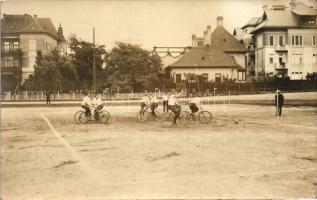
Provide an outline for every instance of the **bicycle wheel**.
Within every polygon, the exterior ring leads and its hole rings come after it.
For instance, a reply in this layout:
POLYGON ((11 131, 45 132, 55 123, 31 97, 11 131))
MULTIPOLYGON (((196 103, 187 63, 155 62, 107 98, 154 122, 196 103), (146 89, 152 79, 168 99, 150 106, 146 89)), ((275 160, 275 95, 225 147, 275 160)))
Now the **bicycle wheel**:
POLYGON ((99 115, 99 121, 103 123, 107 123, 109 119, 108 117, 109 115, 108 116, 107 111, 102 111, 98 113, 99 115))
POLYGON ((163 127, 167 128, 172 126, 173 124, 174 114, 173 114, 169 112, 170 113, 164 113, 161 115, 161 119, 160 122, 163 127))
POLYGON ((79 123, 84 124, 86 124, 89 120, 90 119, 86 116, 85 112, 81 113, 79 116, 79 121, 78 119, 79 123))
POLYGON ((139 111, 137 115, 137 119, 142 122, 147 120, 149 117, 149 115, 150 113, 146 111, 139 111))
POLYGON ((181 111, 179 117, 178 121, 179 123, 180 124, 184 126, 188 125, 188 123, 190 119, 190 114, 186 111, 181 111))
POLYGON ((107 119, 109 122, 110 117, 110 113, 107 111, 105 110, 101 111, 107 115, 107 119))
POLYGON ((77 123, 79 123, 79 117, 81 113, 85 113, 85 111, 80 110, 82 111, 77 111, 74 116, 74 121, 77 123))
POLYGON ((198 121, 198 116, 197 115, 193 113, 189 113, 189 118, 188 125, 190 126, 194 126, 198 125, 199 119, 198 121))
POLYGON ((208 124, 211 120, 212 118, 212 114, 208 111, 202 111, 198 113, 198 118, 200 122, 200 123, 204 124, 208 124))
POLYGON ((155 113, 155 119, 158 121, 160 121, 162 117, 162 113, 160 111, 156 110, 155 113))

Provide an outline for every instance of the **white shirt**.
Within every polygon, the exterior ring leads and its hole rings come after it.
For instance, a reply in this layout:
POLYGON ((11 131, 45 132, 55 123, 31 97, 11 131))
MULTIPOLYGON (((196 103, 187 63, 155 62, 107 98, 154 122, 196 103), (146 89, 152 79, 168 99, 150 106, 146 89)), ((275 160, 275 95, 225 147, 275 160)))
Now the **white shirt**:
POLYGON ((81 103, 81 105, 86 106, 91 106, 91 102, 92 104, 90 97, 86 96, 85 96, 81 103))
POLYGON ((158 100, 156 96, 155 96, 151 98, 151 102, 154 103, 158 103, 158 100))
POLYGON ((147 96, 143 96, 145 97, 142 97, 141 102, 147 104, 148 106, 149 102, 149 98, 147 96))
POLYGON ((195 97, 191 99, 190 103, 192 103, 198 105, 201 103, 201 99, 199 97, 195 97))
POLYGON ((102 104, 103 104, 103 102, 101 98, 94 98, 93 100, 93 104, 98 106, 102 104))
POLYGON ((167 95, 163 95, 162 99, 164 100, 162 101, 168 101, 168 96, 167 95))
POLYGON ((171 94, 168 100, 168 104, 171 105, 175 105, 177 103, 176 100, 176 96, 172 94, 172 96, 171 94))

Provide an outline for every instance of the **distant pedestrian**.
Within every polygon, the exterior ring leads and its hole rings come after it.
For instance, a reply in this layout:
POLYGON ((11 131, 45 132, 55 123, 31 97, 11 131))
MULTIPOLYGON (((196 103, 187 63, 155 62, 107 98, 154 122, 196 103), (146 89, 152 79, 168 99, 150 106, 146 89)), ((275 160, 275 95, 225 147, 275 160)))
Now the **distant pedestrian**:
POLYGON ((284 97, 280 90, 275 91, 278 93, 275 96, 275 100, 276 112, 276 116, 281 116, 282 114, 282 108, 284 104, 284 97))
POLYGON ((169 98, 166 93, 165 91, 162 97, 163 103, 163 111, 166 112, 164 111, 168 112, 169 108, 168 110, 168 98, 169 98))
POLYGON ((46 104, 51 104, 51 94, 52 93, 48 92, 46 94, 46 104))

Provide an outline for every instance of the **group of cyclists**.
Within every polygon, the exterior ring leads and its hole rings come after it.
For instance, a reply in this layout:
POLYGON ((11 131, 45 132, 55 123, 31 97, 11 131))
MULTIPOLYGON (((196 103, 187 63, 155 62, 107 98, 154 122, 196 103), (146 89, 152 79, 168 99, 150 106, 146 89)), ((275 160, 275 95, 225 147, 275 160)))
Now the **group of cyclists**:
MULTIPOLYGON (((92 115, 94 116, 95 120, 98 120, 98 112, 104 108, 105 103, 102 99, 102 95, 100 94, 95 95, 93 94, 84 93, 84 97, 81 103, 81 107, 85 110, 86 115, 90 120, 92 115)), ((168 112, 170 109, 174 114, 174 118, 173 123, 176 124, 177 118, 179 118, 180 113, 181 109, 181 105, 178 103, 176 98, 184 94, 182 90, 180 93, 174 92, 164 92, 162 96, 163 110, 164 112, 168 112)), ((141 112, 146 110, 146 109, 150 108, 152 115, 155 116, 155 111, 158 107, 159 100, 156 94, 149 93, 144 95, 141 99, 141 112)), ((190 98, 189 107, 192 113, 195 113, 199 111, 199 106, 202 100, 198 97, 190 98)))
MULTIPOLYGON (((170 109, 174 114, 173 124, 176 124, 177 118, 179 118, 180 113, 181 109, 181 105, 177 102, 176 98, 181 96, 182 94, 183 96, 183 90, 179 93, 178 93, 174 91, 170 93, 168 93, 164 92, 162 96, 163 110, 164 112, 168 112, 170 109)), ((155 109, 157 109, 158 105, 158 99, 156 95, 157 94, 146 94, 142 97, 141 102, 141 111, 145 110, 144 109, 149 107, 151 109, 151 113, 155 116, 155 109)), ((198 97, 193 97, 195 98, 191 98, 189 103, 189 107, 192 113, 195 113, 199 111, 199 106, 202 100, 198 97)))
POLYGON ((103 108, 105 104, 102 100, 102 95, 100 94, 95 95, 93 94, 84 93, 84 97, 81 103, 81 106, 85 111, 86 116, 90 119, 93 112, 93 116, 95 117, 95 120, 98 120, 99 117, 98 112, 103 109, 103 108))

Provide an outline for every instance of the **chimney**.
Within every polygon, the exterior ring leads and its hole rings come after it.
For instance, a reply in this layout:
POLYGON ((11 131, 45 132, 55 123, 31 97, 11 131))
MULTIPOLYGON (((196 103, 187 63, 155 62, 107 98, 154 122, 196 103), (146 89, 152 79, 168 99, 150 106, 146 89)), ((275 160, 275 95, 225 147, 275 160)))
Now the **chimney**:
POLYGON ((222 16, 218 16, 217 19, 217 26, 223 26, 223 17, 222 16))
POLYGON ((36 25, 37 23, 37 15, 33 15, 36 25))
POLYGON ((26 14, 24 14, 24 23, 27 24, 28 22, 28 15, 26 14))

